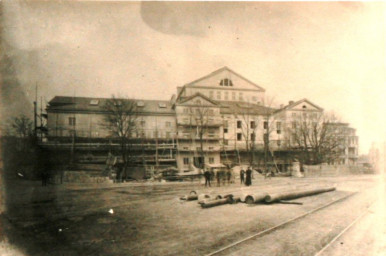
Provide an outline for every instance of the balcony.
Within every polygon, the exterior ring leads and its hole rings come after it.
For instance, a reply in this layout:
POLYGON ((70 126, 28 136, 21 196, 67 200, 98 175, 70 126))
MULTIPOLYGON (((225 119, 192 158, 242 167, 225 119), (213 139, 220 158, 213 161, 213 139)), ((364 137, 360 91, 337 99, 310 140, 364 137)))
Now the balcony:
MULTIPOLYGON (((189 134, 181 134, 176 137, 180 140, 194 140, 199 141, 200 139, 200 137, 198 136, 193 136, 189 134)), ((205 140, 219 140, 220 138, 219 134, 206 134, 208 135, 203 135, 202 139, 205 140)))
POLYGON ((215 127, 219 127, 223 125, 223 120, 219 118, 209 118, 209 119, 202 122, 198 121, 198 123, 196 120, 188 118, 181 117, 177 117, 177 125, 184 126, 190 126, 194 127, 199 126, 215 127))
MULTIPOLYGON (((198 152, 200 151, 199 146, 195 147, 187 146, 179 146, 178 149, 181 152, 185 151, 186 152, 198 152)), ((205 151, 203 152, 218 152, 222 150, 222 147, 220 146, 204 146, 203 150, 205 151)))

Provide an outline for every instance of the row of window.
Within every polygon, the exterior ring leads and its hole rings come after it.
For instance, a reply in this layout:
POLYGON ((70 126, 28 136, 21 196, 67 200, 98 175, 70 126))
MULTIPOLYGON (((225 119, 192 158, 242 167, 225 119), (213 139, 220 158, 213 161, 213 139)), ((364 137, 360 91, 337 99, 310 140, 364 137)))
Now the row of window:
POLYGON ((203 108, 202 109, 200 108, 193 109, 189 108, 183 108, 183 113, 186 114, 193 114, 193 113, 197 114, 210 115, 214 115, 214 111, 213 109, 203 108))
MULTIPOLYGON (((191 159, 187 157, 186 157, 184 158, 183 159, 183 164, 185 165, 189 165, 190 163, 190 161, 191 159)), ((208 158, 209 164, 213 164, 214 162, 214 157, 210 157, 208 158)))
POLYGON ((304 112, 300 113, 292 112, 292 114, 291 114, 293 118, 296 118, 301 117, 306 118, 317 119, 318 115, 317 113, 308 113, 304 112))
MULTIPOLYGON (((242 135, 243 134, 239 133, 237 135, 237 141, 242 141, 242 135)), ((256 139, 256 138, 255 134, 251 134, 251 138, 250 141, 255 141, 256 139)), ((229 140, 225 139, 223 141, 223 145, 229 145, 229 140)), ((281 146, 281 140, 275 140, 278 146, 281 146)), ((267 134, 263 134, 265 135, 264 138, 264 142, 267 142, 268 141, 267 134)))
MULTIPOLYGON (((74 117, 69 117, 68 120, 68 124, 72 126, 75 126, 76 124, 76 118, 74 117)), ((173 122, 167 121, 165 123, 165 127, 170 128, 172 123, 173 122)), ((142 120, 141 120, 139 124, 140 124, 141 127, 145 127, 146 125, 146 121, 142 120)))
MULTIPOLYGON (((216 98, 214 92, 215 91, 209 91, 209 98, 219 100, 225 100, 225 101, 229 100, 236 101, 236 100, 240 101, 244 101, 244 96, 243 92, 240 92, 238 93, 234 91, 233 92, 225 91, 217 91, 216 94, 216 98)), ((252 102, 257 102, 258 100, 259 99, 255 96, 251 96, 252 102)))

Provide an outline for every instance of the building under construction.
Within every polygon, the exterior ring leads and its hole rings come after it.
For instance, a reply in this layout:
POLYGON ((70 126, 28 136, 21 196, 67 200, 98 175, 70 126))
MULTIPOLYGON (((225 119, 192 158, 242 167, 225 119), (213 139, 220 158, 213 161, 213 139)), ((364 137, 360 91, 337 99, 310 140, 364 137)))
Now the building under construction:
MULTIPOLYGON (((118 100, 134 102, 136 115, 135 130, 130 136, 130 162, 133 167, 146 169, 148 175, 152 170, 174 166, 182 173, 188 172, 197 167, 201 168, 205 165, 227 164, 232 165, 258 165, 268 161, 273 162, 279 171, 287 171, 292 159, 289 143, 291 136, 288 131, 295 117, 300 116, 318 117, 324 110, 306 99, 275 108, 264 103, 265 89, 225 67, 176 89, 178 93, 166 101, 159 100, 123 99, 118 100)), ((107 111, 105 107, 110 98, 71 97, 55 96, 47 107, 47 124, 48 132, 47 141, 41 144, 52 151, 67 163, 71 163, 75 166, 84 163, 104 164, 109 156, 115 155, 119 158, 120 144, 118 138, 112 134, 106 123, 107 111)))

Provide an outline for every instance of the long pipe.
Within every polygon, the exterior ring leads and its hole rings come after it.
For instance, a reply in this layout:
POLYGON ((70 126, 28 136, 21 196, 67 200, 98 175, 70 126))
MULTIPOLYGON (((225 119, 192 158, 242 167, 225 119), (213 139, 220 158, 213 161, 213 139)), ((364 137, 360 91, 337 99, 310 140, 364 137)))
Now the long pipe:
POLYGON ((263 202, 268 195, 267 193, 257 193, 259 194, 254 194, 246 195, 245 199, 245 203, 248 204, 252 204, 256 203, 263 202))
POLYGON ((307 190, 291 192, 278 193, 267 195, 264 199, 265 203, 270 203, 277 202, 283 200, 289 200, 313 195, 326 192, 334 191, 337 188, 333 187, 329 187, 327 188, 311 189, 307 190))

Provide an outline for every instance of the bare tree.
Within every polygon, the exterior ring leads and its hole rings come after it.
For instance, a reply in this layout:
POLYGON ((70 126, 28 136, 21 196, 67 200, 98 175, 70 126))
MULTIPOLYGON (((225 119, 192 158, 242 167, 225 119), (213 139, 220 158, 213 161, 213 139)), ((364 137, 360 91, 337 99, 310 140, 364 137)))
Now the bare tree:
POLYGON ((344 136, 342 136, 339 125, 338 126, 336 117, 332 114, 304 113, 299 119, 293 120, 290 128, 288 134, 291 137, 286 140, 290 143, 289 147, 296 151, 301 161, 306 164, 319 164, 325 162, 331 162, 338 158, 342 153, 344 149, 344 136))
POLYGON ((269 162, 274 159, 272 153, 271 155, 270 138, 272 133, 275 129, 275 122, 280 119, 280 112, 277 112, 273 107, 274 102, 274 98, 273 97, 266 100, 266 103, 263 109, 263 127, 264 131, 263 135, 264 151, 264 162, 266 170, 268 167, 268 162, 269 162))
POLYGON ((15 136, 22 139, 25 139, 33 135, 33 122, 27 117, 23 115, 21 115, 21 116, 13 118, 10 123, 10 126, 8 132, 11 135, 15 136))
POLYGON ((245 142, 245 149, 248 157, 248 161, 251 166, 253 165, 254 161, 257 129, 259 121, 254 109, 255 105, 248 103, 244 105, 239 105, 239 109, 235 109, 238 113, 234 113, 235 116, 240 116, 242 120, 241 120, 241 132, 245 142))
POLYGON ((210 124, 212 123, 213 119, 213 109, 209 108, 209 107, 204 105, 200 100, 196 100, 196 105, 189 108, 189 116, 191 128, 195 127, 196 129, 196 133, 191 135, 193 140, 194 140, 197 136, 200 144, 199 150, 199 154, 202 160, 202 162, 200 167, 201 169, 205 165, 204 142, 204 137, 208 132, 210 128, 210 124))
POLYGON ((121 158, 122 162, 122 168, 119 168, 117 175, 117 179, 120 180, 122 179, 122 175, 127 175, 128 167, 133 158, 132 145, 132 140, 135 133, 137 129, 137 105, 135 101, 130 99, 119 99, 114 96, 105 102, 104 108, 105 112, 106 112, 104 116, 105 126, 110 132, 113 139, 118 141, 120 147, 119 154, 121 158))

